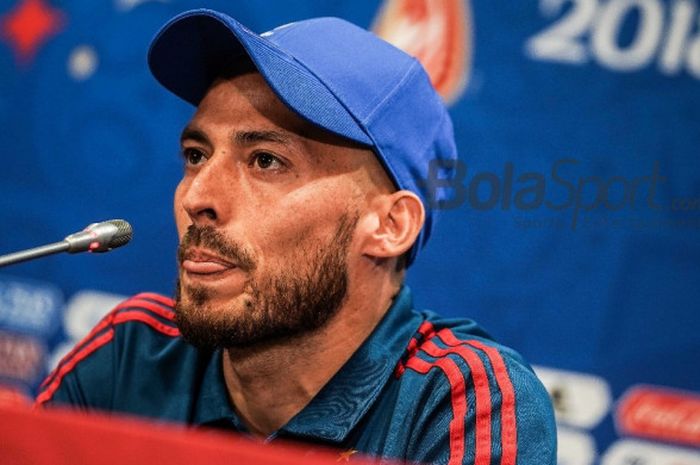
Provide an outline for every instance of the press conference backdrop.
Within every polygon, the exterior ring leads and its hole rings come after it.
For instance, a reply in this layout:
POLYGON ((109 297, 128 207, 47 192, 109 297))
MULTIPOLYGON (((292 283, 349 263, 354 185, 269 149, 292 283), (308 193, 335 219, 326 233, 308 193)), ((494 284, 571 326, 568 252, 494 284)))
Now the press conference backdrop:
POLYGON ((146 47, 158 27, 179 11, 204 6, 224 10, 259 32, 290 21, 321 15, 339 16, 372 30, 420 58, 451 109, 461 159, 453 176, 445 179, 443 167, 435 166, 429 181, 449 200, 440 204, 441 215, 429 245, 408 274, 418 307, 476 319, 501 341, 518 349, 533 363, 552 396, 559 424, 559 463, 570 465, 684 465, 700 463, 700 2, 696 0, 536 0, 274 1, 114 0, 108 1, 0 0, 0 226, 0 254, 58 240, 93 221, 124 217, 134 225, 133 243, 108 255, 56 256, 0 270, 0 379, 5 388, 31 395, 46 372, 118 299, 143 290, 173 293, 176 235, 171 215, 172 192, 181 173, 177 136, 193 110, 158 86, 146 69, 146 47))

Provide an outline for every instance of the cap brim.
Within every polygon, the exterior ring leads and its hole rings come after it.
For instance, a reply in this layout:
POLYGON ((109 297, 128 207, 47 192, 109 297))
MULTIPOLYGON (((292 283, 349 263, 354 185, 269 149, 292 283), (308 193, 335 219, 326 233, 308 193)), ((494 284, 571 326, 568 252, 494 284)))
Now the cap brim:
POLYGON ((348 110, 319 79, 292 56, 272 42, 254 33, 232 18, 212 10, 198 9, 180 14, 167 23, 158 33, 152 43, 148 55, 149 66, 156 79, 166 88, 184 100, 196 106, 204 97, 211 84, 226 70, 233 68, 249 58, 281 101, 294 112, 314 124, 334 133, 360 143, 371 145, 371 140, 348 110))

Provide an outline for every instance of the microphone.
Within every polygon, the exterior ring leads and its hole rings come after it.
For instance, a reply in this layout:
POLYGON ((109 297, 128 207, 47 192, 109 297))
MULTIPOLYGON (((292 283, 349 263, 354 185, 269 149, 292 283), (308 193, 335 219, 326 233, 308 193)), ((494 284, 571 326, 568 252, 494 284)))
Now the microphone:
POLYGON ((17 263, 61 252, 76 253, 87 251, 102 253, 124 245, 132 239, 132 227, 127 221, 120 219, 114 219, 88 225, 84 230, 70 235, 62 241, 22 251, 0 256, 0 267, 17 263))

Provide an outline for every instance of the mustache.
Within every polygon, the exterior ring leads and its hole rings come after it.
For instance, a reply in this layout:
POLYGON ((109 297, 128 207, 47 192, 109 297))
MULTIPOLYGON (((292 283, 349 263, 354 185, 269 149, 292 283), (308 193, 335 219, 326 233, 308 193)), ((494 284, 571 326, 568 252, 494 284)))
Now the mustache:
POLYGON ((177 256, 178 264, 182 264, 186 257, 189 250, 194 247, 200 247, 205 248, 214 252, 222 258, 232 262, 244 270, 251 271, 255 269, 255 263, 251 254, 246 251, 243 246, 227 238, 220 232, 211 226, 198 226, 193 224, 189 226, 178 247, 177 256))

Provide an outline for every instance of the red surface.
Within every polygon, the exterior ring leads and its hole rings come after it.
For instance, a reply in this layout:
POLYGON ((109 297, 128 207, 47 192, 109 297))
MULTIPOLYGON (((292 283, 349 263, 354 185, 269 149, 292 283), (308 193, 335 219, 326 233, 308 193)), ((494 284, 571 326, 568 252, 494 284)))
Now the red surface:
POLYGON ((276 464, 335 465, 349 458, 354 463, 363 463, 363 459, 349 451, 315 450, 311 451, 289 444, 277 444, 265 445, 242 436, 207 430, 195 430, 169 425, 158 424, 135 419, 57 410, 31 410, 20 405, 6 405, 0 405, 0 462, 4 465, 28 465, 32 464, 69 465, 97 464, 144 465, 166 464, 170 465, 259 464, 276 464))

